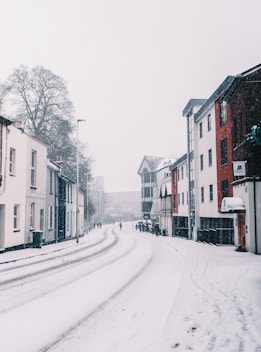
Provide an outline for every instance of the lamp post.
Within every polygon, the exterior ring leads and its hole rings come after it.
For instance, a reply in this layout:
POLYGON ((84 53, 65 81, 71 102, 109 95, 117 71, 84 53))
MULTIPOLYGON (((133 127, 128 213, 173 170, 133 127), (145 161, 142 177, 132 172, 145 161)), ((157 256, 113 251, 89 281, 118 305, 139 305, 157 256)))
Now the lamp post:
POLYGON ((76 186, 76 243, 80 242, 79 241, 79 200, 78 196, 79 188, 79 122, 86 121, 83 119, 77 119, 77 148, 76 163, 77 167, 76 186))

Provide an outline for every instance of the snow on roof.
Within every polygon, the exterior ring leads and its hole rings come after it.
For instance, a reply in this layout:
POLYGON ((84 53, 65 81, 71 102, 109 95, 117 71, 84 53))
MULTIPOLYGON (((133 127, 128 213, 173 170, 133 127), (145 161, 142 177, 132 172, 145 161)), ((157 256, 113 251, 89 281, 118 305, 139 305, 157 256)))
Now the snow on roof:
POLYGON ((239 197, 225 197, 222 199, 221 208, 221 212, 223 213, 232 212, 230 213, 239 212, 243 212, 245 211, 245 207, 243 199, 239 197))

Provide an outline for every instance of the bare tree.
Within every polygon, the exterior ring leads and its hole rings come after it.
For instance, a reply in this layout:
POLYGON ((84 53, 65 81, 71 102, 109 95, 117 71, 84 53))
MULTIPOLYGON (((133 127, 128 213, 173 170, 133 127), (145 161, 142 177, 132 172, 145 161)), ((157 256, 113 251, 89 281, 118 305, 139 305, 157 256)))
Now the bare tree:
POLYGON ((55 143, 57 153, 60 155, 65 145, 68 145, 68 140, 73 128, 72 121, 73 105, 68 96, 68 91, 64 80, 50 71, 40 66, 36 66, 31 70, 24 66, 20 66, 9 76, 5 84, 5 88, 12 100, 12 102, 16 108, 16 120, 20 120, 24 122, 24 128, 30 134, 47 145, 49 154, 54 155, 54 145, 55 143))
POLYGON ((9 91, 8 85, 7 87, 5 84, 0 84, 0 111, 2 115, 2 112, 5 99, 9 91))
MULTIPOLYGON (((13 71, 4 84, 0 85, 0 105, 5 102, 15 108, 15 120, 23 121, 25 131, 42 142, 47 145, 49 158, 54 161, 62 161, 63 171, 72 178, 76 180, 76 142, 73 137, 73 130, 77 127, 73 123, 73 105, 70 99, 65 81, 51 71, 40 66, 36 66, 31 70, 22 65, 13 71)), ((87 177, 91 177, 91 170, 92 158, 86 158, 84 154, 84 144, 80 149, 79 160, 80 167, 79 171, 80 177, 80 186, 86 191, 87 177)))

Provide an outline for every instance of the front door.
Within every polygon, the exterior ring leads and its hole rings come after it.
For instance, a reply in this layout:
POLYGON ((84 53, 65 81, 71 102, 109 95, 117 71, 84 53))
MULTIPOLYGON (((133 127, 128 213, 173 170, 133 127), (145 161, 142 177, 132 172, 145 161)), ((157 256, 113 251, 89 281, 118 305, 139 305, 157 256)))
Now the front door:
POLYGON ((239 245, 241 249, 245 249, 245 244, 246 246, 245 239, 245 213, 238 213, 238 239, 239 245))

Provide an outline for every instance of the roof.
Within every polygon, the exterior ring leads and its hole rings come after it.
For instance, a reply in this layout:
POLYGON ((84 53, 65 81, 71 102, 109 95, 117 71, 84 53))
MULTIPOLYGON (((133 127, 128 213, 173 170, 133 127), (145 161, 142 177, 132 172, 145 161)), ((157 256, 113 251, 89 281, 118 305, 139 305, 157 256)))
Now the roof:
POLYGON ((144 167, 144 163, 148 168, 150 173, 156 171, 160 163, 164 160, 165 160, 165 157, 146 156, 144 156, 144 157, 139 168, 138 173, 140 176, 142 173, 142 168, 144 167))
POLYGON ((158 171, 167 167, 171 167, 170 166, 174 161, 175 160, 176 162, 177 158, 178 157, 172 156, 168 157, 167 157, 162 160, 158 165, 156 171, 158 171))
POLYGON ((229 101, 230 99, 233 95, 242 82, 259 82, 260 84, 260 80, 256 81, 251 81, 251 75, 255 74, 256 72, 261 70, 261 64, 259 64, 248 70, 242 73, 237 75, 234 80, 233 83, 229 89, 226 93, 223 98, 224 100, 229 101))
POLYGON ((206 99, 190 99, 183 110, 183 116, 187 116, 191 114, 192 112, 193 107, 196 106, 202 106, 206 101, 206 99))
POLYGON ((195 121, 198 121, 215 102, 220 96, 224 94, 233 83, 236 77, 234 76, 227 76, 227 77, 219 86, 214 92, 206 101, 195 115, 194 117, 195 121))
POLYGON ((261 69, 261 64, 259 64, 257 65, 238 75, 238 76, 242 76, 245 77, 251 74, 256 72, 257 71, 261 69))
POLYGON ((7 126, 12 124, 14 122, 10 120, 6 118, 5 118, 2 116, 0 116, 0 124, 6 125, 7 126))
POLYGON ((182 156, 171 165, 170 165, 169 169, 170 171, 174 169, 180 164, 184 162, 187 158, 187 153, 186 153, 182 156))

